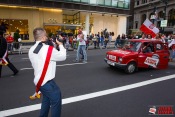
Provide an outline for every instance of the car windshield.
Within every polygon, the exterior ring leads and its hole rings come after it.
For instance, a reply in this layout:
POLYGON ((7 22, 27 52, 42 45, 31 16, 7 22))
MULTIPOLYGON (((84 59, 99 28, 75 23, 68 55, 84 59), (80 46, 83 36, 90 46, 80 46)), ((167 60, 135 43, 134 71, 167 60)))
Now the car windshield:
POLYGON ((129 40, 125 40, 122 46, 122 49, 129 50, 129 51, 138 52, 142 44, 141 42, 133 41, 129 40))

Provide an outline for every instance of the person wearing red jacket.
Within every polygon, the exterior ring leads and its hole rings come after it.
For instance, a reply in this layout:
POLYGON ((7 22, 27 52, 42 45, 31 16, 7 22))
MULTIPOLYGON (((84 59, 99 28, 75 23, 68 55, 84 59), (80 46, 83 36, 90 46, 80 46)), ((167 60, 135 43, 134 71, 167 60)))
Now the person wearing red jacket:
POLYGON ((11 35, 12 34, 10 34, 6 36, 6 40, 8 44, 8 51, 12 52, 10 51, 12 51, 14 39, 11 35))

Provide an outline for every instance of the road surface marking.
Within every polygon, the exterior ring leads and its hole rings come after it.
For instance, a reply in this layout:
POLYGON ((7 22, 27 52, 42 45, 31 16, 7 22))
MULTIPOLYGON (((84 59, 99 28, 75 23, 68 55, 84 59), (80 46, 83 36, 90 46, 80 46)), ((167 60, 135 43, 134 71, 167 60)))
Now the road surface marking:
POLYGON ((28 59, 30 58, 28 58, 21 58, 25 60, 28 59))
MULTIPOLYGON (((62 104, 65 105, 63 104, 68 104, 76 102, 85 100, 95 98, 102 96, 103 96, 119 92, 132 89, 148 85, 159 82, 171 79, 174 79, 175 77, 175 75, 168 75, 170 76, 166 76, 154 79, 141 82, 128 85, 114 88, 110 89, 97 92, 77 96, 68 98, 62 100, 62 104)), ((39 110, 41 106, 41 104, 33 104, 35 105, 31 105, 17 108, 1 111, 0 112, 0 117, 4 117, 18 114, 34 111, 39 110)))
MULTIPOLYGON (((68 64, 56 65, 57 67, 64 66, 69 66, 78 65, 87 64, 85 63, 71 63, 73 64, 68 64)), ((22 68, 19 70, 29 70, 34 68, 22 68)))

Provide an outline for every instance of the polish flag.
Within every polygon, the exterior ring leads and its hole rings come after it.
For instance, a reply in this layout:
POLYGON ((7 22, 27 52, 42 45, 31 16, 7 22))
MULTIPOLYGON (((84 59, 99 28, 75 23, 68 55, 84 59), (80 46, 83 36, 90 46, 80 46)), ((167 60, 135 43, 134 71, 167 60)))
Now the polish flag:
POLYGON ((155 37, 158 32, 159 34, 159 30, 151 21, 150 22, 147 18, 142 25, 141 24, 140 30, 144 32, 145 34, 149 34, 154 38, 155 37))

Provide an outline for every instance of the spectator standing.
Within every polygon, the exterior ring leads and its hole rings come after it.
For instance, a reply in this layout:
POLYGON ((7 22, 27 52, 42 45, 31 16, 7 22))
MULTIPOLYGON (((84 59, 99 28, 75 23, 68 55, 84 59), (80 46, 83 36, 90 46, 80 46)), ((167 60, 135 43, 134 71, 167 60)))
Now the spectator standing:
POLYGON ((121 45, 121 39, 120 35, 118 35, 115 42, 115 48, 121 45))
POLYGON ((103 34, 105 34, 104 37, 105 37, 104 44, 104 48, 108 49, 107 48, 107 45, 109 41, 109 33, 107 32, 105 33, 103 34))
POLYGON ((139 39, 147 39, 146 35, 144 34, 141 35, 143 36, 139 39))
POLYGON ((77 38, 75 37, 78 37, 74 35, 73 38, 73 46, 74 52, 77 48, 77 38))
POLYGON ((162 42, 165 43, 166 41, 166 35, 162 34, 161 37, 162 42))
POLYGON ((100 32, 98 32, 97 37, 97 48, 101 47, 100 46, 100 32))
POLYGON ((12 52, 14 39, 11 35, 10 33, 9 35, 5 36, 5 37, 7 41, 8 47, 8 51, 12 52))
POLYGON ((95 37, 93 34, 93 40, 92 38, 94 45, 95 50, 97 47, 97 41, 98 41, 97 37, 98 39, 97 34, 95 34, 95 37))
POLYGON ((109 43, 111 43, 112 39, 112 33, 110 31, 109 38, 109 43))
POLYGON ((127 39, 126 38, 125 34, 122 34, 121 39, 123 40, 127 39))
POLYGON ((168 46, 170 48, 171 46, 172 52, 173 50, 171 57, 170 56, 170 61, 174 61, 173 60, 175 57, 175 33, 172 37, 172 40, 168 46))
POLYGON ((104 45, 104 37, 105 36, 101 35, 100 40, 101 45, 100 49, 102 49, 104 45))
POLYGON ((73 62, 79 62, 80 58, 81 57, 79 57, 82 50, 83 56, 83 62, 86 63, 87 62, 87 58, 86 47, 86 39, 87 41, 86 36, 85 37, 81 29, 79 29, 77 37, 77 40, 79 43, 77 51, 76 60, 73 62))
POLYGON ((147 35, 147 39, 152 39, 152 36, 151 35, 147 35))
POLYGON ((90 38, 88 34, 87 36, 86 39, 87 37, 86 44, 86 50, 88 50, 90 38))
POLYGON ((155 39, 159 39, 160 41, 161 37, 160 33, 157 33, 155 37, 153 38, 155 39))

